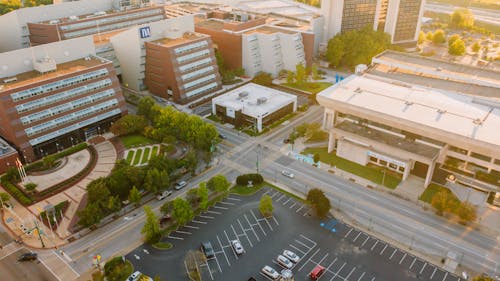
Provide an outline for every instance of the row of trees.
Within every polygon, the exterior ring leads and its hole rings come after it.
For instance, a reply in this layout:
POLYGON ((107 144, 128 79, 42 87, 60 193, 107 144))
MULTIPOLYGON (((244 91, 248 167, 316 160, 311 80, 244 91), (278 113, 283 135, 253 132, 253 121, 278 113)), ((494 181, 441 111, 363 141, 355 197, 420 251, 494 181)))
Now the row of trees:
MULTIPOLYGON (((450 55, 459 56, 465 54, 466 48, 465 43, 459 34, 454 34, 448 38, 448 51, 450 55)), ((437 29, 433 34, 430 30, 426 35, 422 30, 419 34, 418 40, 418 44, 422 44, 426 41, 430 41, 435 44, 438 45, 445 43, 447 41, 445 32, 441 29, 437 29)), ((479 45, 476 46, 480 47, 479 45)), ((478 47, 473 47, 476 48, 478 47)))
POLYGON ((441 216, 447 213, 453 213, 457 215, 460 219, 462 224, 474 221, 477 217, 476 209, 473 205, 468 202, 462 202, 458 201, 456 197, 448 190, 442 190, 435 194, 431 201, 431 205, 435 208, 437 215, 441 216))
MULTIPOLYGON (((21 8, 21 0, 3 0, 1 1, 0 2, 0 15, 2 15, 17 9, 21 8)), ((23 0, 24 7, 31 7, 43 5, 48 5, 53 4, 53 0, 23 0)))
POLYGON ((296 69, 295 72, 291 71, 286 71, 286 82, 289 84, 295 84, 300 86, 307 82, 308 82, 310 76, 313 80, 318 80, 322 79, 322 77, 319 69, 318 68, 317 64, 314 64, 310 67, 305 68, 307 67, 300 63, 296 65, 296 69))

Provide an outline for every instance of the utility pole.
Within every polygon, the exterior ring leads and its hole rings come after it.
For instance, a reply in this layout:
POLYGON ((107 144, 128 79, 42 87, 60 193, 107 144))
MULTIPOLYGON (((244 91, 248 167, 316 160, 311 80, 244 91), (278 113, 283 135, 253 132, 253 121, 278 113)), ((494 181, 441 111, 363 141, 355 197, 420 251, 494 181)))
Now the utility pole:
POLYGON ((257 149, 256 165, 256 167, 257 175, 259 172, 259 164, 260 150, 261 146, 262 145, 258 144, 257 149))
POLYGON ((36 218, 34 220, 35 228, 37 232, 38 236, 42 246, 42 248, 45 248, 45 245, 41 235, 39 226, 37 221, 36 218))

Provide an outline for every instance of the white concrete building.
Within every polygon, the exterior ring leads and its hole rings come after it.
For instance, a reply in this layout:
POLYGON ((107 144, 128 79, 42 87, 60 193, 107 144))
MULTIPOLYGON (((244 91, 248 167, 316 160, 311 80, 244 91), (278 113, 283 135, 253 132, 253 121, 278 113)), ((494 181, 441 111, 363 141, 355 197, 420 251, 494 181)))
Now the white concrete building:
POLYGON ((212 114, 217 116, 226 122, 233 124, 236 127, 251 127, 260 132, 263 130, 264 126, 268 125, 288 114, 297 110, 297 96, 253 83, 250 83, 233 90, 225 94, 212 99, 212 114))

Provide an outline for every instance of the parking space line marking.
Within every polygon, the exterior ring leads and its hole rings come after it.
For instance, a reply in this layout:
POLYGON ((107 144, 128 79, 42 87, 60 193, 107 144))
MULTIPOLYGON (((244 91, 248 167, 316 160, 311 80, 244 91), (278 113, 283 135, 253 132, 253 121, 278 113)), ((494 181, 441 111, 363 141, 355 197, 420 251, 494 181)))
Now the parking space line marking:
POLYGON ((302 234, 300 234, 301 237, 305 239, 314 244, 314 246, 312 248, 316 246, 318 244, 316 242, 310 239, 304 235, 302 234))
POLYGON ((438 268, 434 267, 434 270, 430 277, 430 279, 432 279, 437 269, 438 268))
POLYGON ((336 257, 328 266, 326 269, 326 271, 331 272, 329 269, 337 260, 339 258, 336 257))
POLYGON ((244 216, 251 228, 251 229, 253 232, 255 236, 258 241, 259 243, 260 241, 260 239, 255 230, 253 226, 248 219, 247 215, 245 213, 244 216))
POLYGON ((319 252, 320 248, 318 248, 314 254, 297 270, 300 271, 308 262, 309 264, 309 260, 310 262, 312 258, 319 252))
POLYGON ((273 219, 277 226, 278 225, 279 227, 279 224, 276 218, 274 216, 272 217, 273 219))
POLYGON ((213 219, 215 218, 211 216, 199 215, 199 217, 209 219, 213 219))
POLYGON ((353 268, 349 274, 344 278, 344 280, 348 280, 348 279, 352 273, 353 272, 355 271, 356 267, 353 267, 353 268))
POLYGON ((329 255, 329 253, 326 253, 324 257, 318 262, 317 263, 312 260, 311 261, 317 264, 321 264, 329 255))
POLYGON ((210 274, 211 280, 214 280, 210 266, 209 267, 208 262, 209 261, 205 260, 205 264, 203 264, 207 267, 210 274))
POLYGON ((365 274, 365 273, 364 271, 360 277, 359 277, 358 281, 360 281, 363 277, 365 274))
POLYGON ((229 210, 227 209, 229 208, 225 207, 214 205, 213 208, 225 210, 229 210))
POLYGON ((306 248, 308 248, 309 250, 310 247, 296 239, 295 238, 295 243, 296 241, 299 245, 300 244, 306 248))
POLYGON ((272 231, 274 231, 272 227, 267 218, 264 219, 264 220, 267 224, 271 230, 272 231))
POLYGON ((252 215, 256 221, 264 235, 265 236, 267 236, 267 234, 264 230, 260 223, 258 223, 258 220, 253 212, 253 210, 250 210, 252 214, 252 215))
POLYGON ((376 243, 372 246, 371 250, 372 252, 374 248, 378 243, 380 241, 376 240, 376 243))
POLYGON ((174 231, 179 233, 191 235, 193 233, 186 231, 175 230, 177 231, 174 231))
POLYGON ((296 211, 297 214, 303 207, 304 209, 304 205, 301 205, 300 208, 299 207, 296 211))
POLYGON ((330 280, 334 280, 333 279, 334 278, 338 276, 338 274, 343 268, 346 264, 346 262, 344 262, 344 263, 341 267, 335 274, 334 277, 330 280))
POLYGON ((416 257, 415 257, 409 268, 411 270, 414 264, 417 259, 416 257))
POLYGON ((355 242, 361 234, 362 233, 361 230, 355 238, 354 238, 353 242, 355 242))
POLYGON ((370 236, 367 236, 366 240, 364 241, 360 247, 363 247, 370 238, 370 236))
POLYGON ((200 221, 194 220, 192 220, 192 222, 202 224, 207 224, 207 222, 200 221))
MULTIPOLYGON (((225 230, 224 229, 224 233, 228 242, 229 246, 231 244, 230 240, 225 230)), ((238 261, 238 257, 234 251, 234 248, 232 251, 234 256, 235 256, 238 261)))
MULTIPOLYGON (((218 214, 219 214, 219 215, 223 213, 215 211, 208 210, 207 213, 218 214)), ((216 207, 215 205, 214 207, 216 207)))
POLYGON ((214 255, 214 258, 216 262, 220 272, 222 273, 222 270, 219 263, 216 255, 214 255))
POLYGON ((445 272, 445 275, 443 279, 441 280, 443 281, 447 278, 448 272, 445 272))
POLYGON ((353 228, 352 227, 349 231, 349 233, 348 231, 344 237, 345 238, 352 232, 353 228))
POLYGON ((276 202, 280 202, 280 201, 283 197, 287 197, 286 196, 285 194, 281 194, 283 195, 279 197, 276 201, 276 202))
POLYGON ((184 238, 180 237, 172 236, 171 235, 167 236, 168 238, 180 240, 184 240, 184 238))
POLYGON ((394 255, 397 251, 397 248, 395 248, 393 253, 392 254, 389 259, 391 260, 394 255))
POLYGON ((310 209, 308 209, 308 211, 307 209, 303 215, 305 217, 308 213, 310 209))
POLYGON ((307 253, 305 252, 304 252, 293 245, 291 244, 288 245, 298 251, 304 255, 307 253))
POLYGON ((219 237, 220 236, 216 235, 218 242, 222 249, 222 253, 223 252, 227 262, 230 267, 231 265, 231 263, 230 263, 228 258, 226 254, 225 255, 224 247, 223 247, 219 237))
POLYGON ((291 209, 295 206, 296 206, 297 203, 295 201, 293 204, 289 206, 289 209, 291 209))
POLYGON ((419 274, 423 274, 422 273, 425 268, 427 264, 426 262, 425 262, 419 273, 419 274))
POLYGON ((407 256, 407 253, 404 253, 404 255, 400 261, 399 264, 401 264, 406 256, 407 256))
POLYGON ((229 197, 227 197, 228 200, 241 201, 241 199, 229 197))
POLYGON ((371 281, 375 280, 375 278, 374 276, 371 280, 371 281))
POLYGON ((251 247, 253 247, 253 245, 248 236, 246 233, 246 232, 243 227, 239 219, 237 219, 238 223, 239 223, 240 227, 245 235, 245 236, 247 239, 251 247))
POLYGON ((283 203, 283 207, 284 206, 291 200, 293 199, 290 197, 289 198, 289 199, 283 203))
POLYGON ((187 225, 184 225, 184 227, 192 229, 199 229, 199 227, 187 225))
POLYGON ((275 192, 269 197, 274 198, 274 196, 275 196, 280 192, 277 191, 275 192))
POLYGON ((218 203, 226 205, 235 205, 235 203, 233 203, 229 202, 222 201, 218 202, 218 203))
POLYGON ((387 243, 380 253, 381 256, 385 250, 388 246, 388 245, 387 243))

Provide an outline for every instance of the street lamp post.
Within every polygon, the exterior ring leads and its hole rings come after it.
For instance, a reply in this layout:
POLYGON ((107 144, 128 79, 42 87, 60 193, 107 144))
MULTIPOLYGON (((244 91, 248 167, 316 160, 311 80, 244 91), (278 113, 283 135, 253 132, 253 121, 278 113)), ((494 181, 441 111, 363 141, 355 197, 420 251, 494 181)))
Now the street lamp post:
POLYGON ((59 145, 56 141, 55 145, 56 144, 57 151, 59 152, 59 145))
POLYGON ((259 172, 259 164, 260 150, 261 146, 262 145, 258 144, 257 149, 256 167, 257 175, 259 172))

